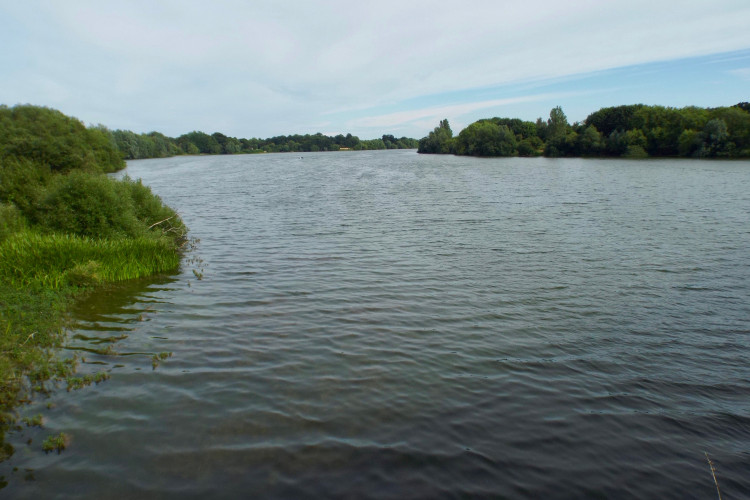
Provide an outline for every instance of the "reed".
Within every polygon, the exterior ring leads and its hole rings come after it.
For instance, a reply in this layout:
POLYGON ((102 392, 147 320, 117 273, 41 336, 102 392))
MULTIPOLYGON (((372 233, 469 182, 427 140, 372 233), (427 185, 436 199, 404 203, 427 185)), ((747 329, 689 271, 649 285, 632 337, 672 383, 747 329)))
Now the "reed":
POLYGON ((722 498, 715 472, 716 472, 715 466, 709 457, 708 453, 704 452, 709 465, 710 470, 716 487, 717 493, 719 500, 722 500, 722 498))
POLYGON ((86 286, 105 282, 112 283, 172 271, 179 266, 180 256, 173 244, 164 238, 139 238, 97 239, 66 234, 44 234, 28 231, 20 231, 0 242, 0 280, 17 287, 25 287, 36 284, 55 290, 65 286, 86 286))

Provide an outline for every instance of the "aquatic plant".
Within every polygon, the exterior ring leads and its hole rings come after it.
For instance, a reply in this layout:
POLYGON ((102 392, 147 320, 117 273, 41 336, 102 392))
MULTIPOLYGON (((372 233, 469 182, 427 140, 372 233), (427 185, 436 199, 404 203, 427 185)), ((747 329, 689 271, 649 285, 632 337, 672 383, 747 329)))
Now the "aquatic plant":
POLYGON ((76 390, 81 389, 88 386, 92 384, 97 384, 110 378, 109 374, 105 372, 99 372, 95 374, 88 374, 84 376, 80 377, 69 377, 67 380, 67 391, 76 390))
POLYGON ((31 417, 25 417, 21 420, 29 427, 42 427, 43 425, 43 417, 40 413, 36 415, 31 417))
POLYGON ((717 493, 719 500, 723 499, 722 498, 720 490, 716 476, 716 470, 714 464, 709 457, 708 453, 704 452, 709 465, 710 470, 717 490, 717 493))
POLYGON ((53 435, 49 436, 43 441, 42 445, 42 449, 47 453, 57 450, 58 454, 62 452, 70 443, 70 437, 62 432, 57 435, 53 435))
POLYGON ((160 365, 161 361, 163 361, 171 357, 172 356, 172 352, 159 352, 161 353, 157 353, 152 356, 152 367, 154 370, 160 365))

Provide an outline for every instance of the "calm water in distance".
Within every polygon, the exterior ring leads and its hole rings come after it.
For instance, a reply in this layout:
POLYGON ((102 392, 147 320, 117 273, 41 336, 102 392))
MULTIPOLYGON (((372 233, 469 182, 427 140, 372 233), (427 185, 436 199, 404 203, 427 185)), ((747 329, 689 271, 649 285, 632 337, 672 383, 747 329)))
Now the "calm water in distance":
POLYGON ((748 498, 750 488, 750 163, 672 160, 490 159, 417 155, 413 150, 176 158, 130 162, 126 173, 142 180, 180 212, 200 243, 178 274, 135 283, 95 296, 78 306, 70 350, 86 355, 80 372, 110 371, 111 380, 70 394, 63 389, 27 409, 46 415, 46 429, 19 432, 14 456, 0 471, 10 483, 1 493, 13 498, 560 498, 715 498, 716 491, 705 453, 712 457, 724 498, 748 498), (60 455, 39 452, 42 437, 62 430, 72 436, 71 446, 60 455), (173 356, 152 369, 153 354, 170 351, 173 356))

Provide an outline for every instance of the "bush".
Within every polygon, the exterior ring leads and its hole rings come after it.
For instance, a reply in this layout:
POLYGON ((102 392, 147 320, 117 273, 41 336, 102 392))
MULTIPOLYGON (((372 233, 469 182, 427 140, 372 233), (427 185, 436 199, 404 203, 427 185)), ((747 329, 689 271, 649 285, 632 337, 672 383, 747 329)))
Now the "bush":
POLYGON ((102 175, 76 171, 66 175, 54 176, 28 212, 28 217, 32 224, 46 232, 59 232, 94 238, 151 237, 167 236, 177 244, 184 236, 186 229, 181 220, 173 210, 162 203, 161 199, 139 181, 133 181, 128 178, 118 181, 102 175))
POLYGON ((649 155, 642 146, 638 145, 628 145, 626 152, 622 156, 626 158, 635 159, 640 159, 647 158, 649 155))
POLYGON ((26 222, 21 213, 13 204, 0 204, 0 243, 2 241, 12 234, 22 230, 26 227, 26 222))
POLYGON ((26 159, 9 158, 0 160, 0 203, 13 203, 25 216, 37 200, 52 176, 50 168, 38 162, 26 159))
POLYGON ((68 172, 79 169, 101 172, 113 172, 125 166, 120 153, 110 134, 98 128, 87 129, 79 120, 69 117, 58 111, 49 108, 27 105, 20 105, 10 108, 0 105, 0 158, 24 158, 48 165, 51 170, 61 172, 68 172))
POLYGON ((183 239, 187 231, 182 221, 173 209, 164 204, 159 196, 153 194, 150 187, 143 185, 140 179, 135 181, 126 176, 120 183, 124 186, 133 202, 134 212, 136 218, 145 228, 153 233, 165 235, 176 242, 183 239))
POLYGON ((122 184, 105 176, 76 171, 67 175, 55 176, 43 195, 29 215, 32 223, 50 232, 60 232, 96 238, 138 237, 145 234, 145 228, 136 220, 132 197, 122 184))

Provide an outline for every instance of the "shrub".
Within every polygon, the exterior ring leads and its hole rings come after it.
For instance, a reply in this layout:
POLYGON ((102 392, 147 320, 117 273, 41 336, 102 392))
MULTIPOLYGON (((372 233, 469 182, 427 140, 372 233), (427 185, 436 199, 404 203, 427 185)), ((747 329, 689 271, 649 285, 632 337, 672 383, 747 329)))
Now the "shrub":
POLYGON ((28 211, 28 219, 36 226, 47 232, 60 232, 93 238, 152 237, 168 236, 174 243, 179 243, 186 233, 186 228, 176 212, 164 204, 159 197, 152 193, 151 189, 140 182, 129 179, 117 180, 98 174, 76 171, 66 175, 54 176, 47 187, 37 195, 38 200, 28 211))
POLYGON ((626 152, 622 156, 626 158, 635 159, 640 159, 647 158, 648 154, 642 146, 638 145, 628 145, 626 152))
POLYGON ((153 193, 150 187, 143 185, 140 179, 135 181, 126 176, 121 182, 132 200, 136 219, 152 234, 160 234, 168 236, 172 240, 179 243, 188 231, 183 222, 176 212, 162 202, 161 198, 153 193))
POLYGON ((98 128, 87 129, 79 120, 69 117, 58 111, 43 107, 27 105, 21 105, 13 107, 0 106, 0 158, 26 158, 49 166, 53 171, 68 172, 78 169, 101 172, 112 172, 124 168, 124 162, 110 134, 98 128))
POLYGON ((13 203, 24 215, 28 212, 39 197, 52 175, 49 167, 36 161, 20 158, 5 158, 0 161, 0 203, 13 203))
POLYGON ((25 228, 26 222, 21 213, 13 204, 0 204, 0 242, 7 238, 8 236, 25 228))
POLYGON ((145 230, 136 218, 132 199, 122 184, 105 176, 75 171, 67 175, 55 176, 43 195, 29 215, 32 223, 48 231, 61 232, 97 238, 114 238, 127 236, 134 237, 145 234, 145 230))

